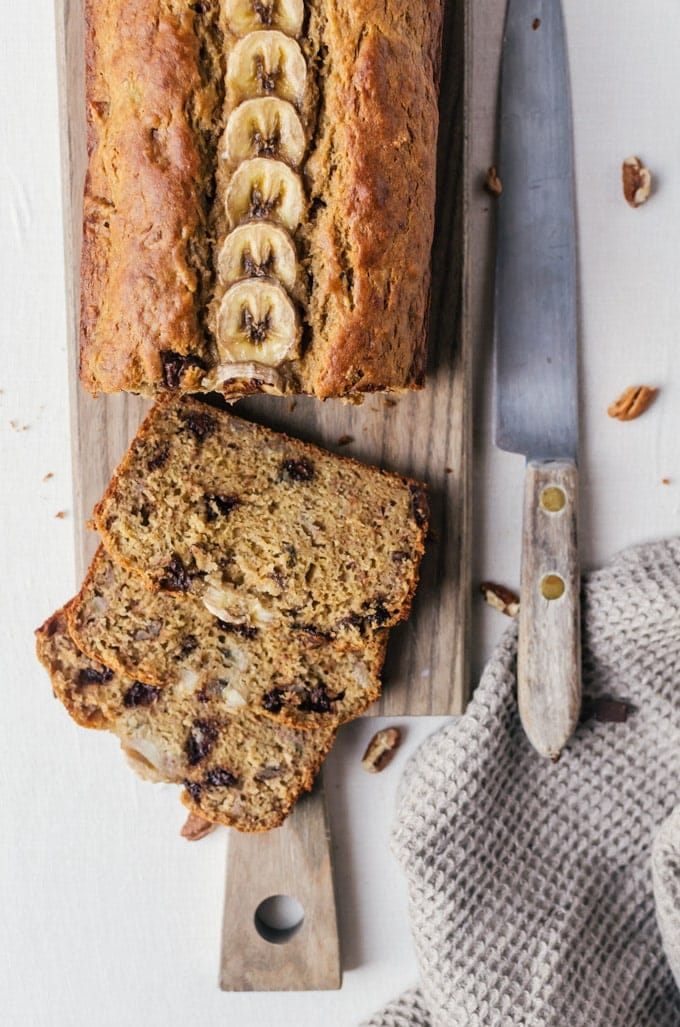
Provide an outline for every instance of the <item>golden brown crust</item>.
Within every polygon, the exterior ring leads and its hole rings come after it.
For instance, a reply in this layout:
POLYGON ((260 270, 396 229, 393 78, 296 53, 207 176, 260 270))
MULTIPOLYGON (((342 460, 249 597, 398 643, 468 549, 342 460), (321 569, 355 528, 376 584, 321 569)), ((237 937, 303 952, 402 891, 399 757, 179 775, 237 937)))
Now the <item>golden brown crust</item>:
POLYGON ((318 140, 307 166, 312 197, 325 201, 309 231, 310 268, 313 280, 310 316, 313 338, 306 370, 310 391, 321 397, 390 388, 421 387, 424 377, 430 273, 430 251, 433 237, 438 114, 436 85, 441 31, 441 7, 438 3, 385 5, 374 0, 356 0, 351 5, 327 0, 322 7, 327 17, 322 39, 332 58, 321 88, 323 97, 318 140))
MULTIPOLYGON (((235 38, 223 32, 210 3, 189 4, 184 0, 86 0, 87 107, 89 164, 85 189, 81 289, 81 380, 90 391, 156 393, 166 387, 197 391, 215 362, 214 314, 210 311, 214 261, 226 229, 219 195, 210 211, 218 162, 218 141, 226 114, 222 104, 225 60, 235 38)), ((258 377, 224 385, 229 398, 255 391, 305 392, 319 396, 356 396, 367 391, 422 387, 424 377, 435 184, 438 61, 442 14, 440 1, 384 4, 376 0, 308 0, 307 38, 301 41, 311 71, 308 104, 318 101, 317 115, 305 114, 311 136, 304 172, 311 213, 297 240, 310 291, 303 313, 303 356, 282 367, 281 381, 272 387, 258 377)))
POLYGON ((205 234, 210 185, 198 130, 210 115, 210 95, 215 86, 202 87, 199 65, 200 42, 195 25, 198 16, 184 0, 86 0, 86 87, 89 161, 85 185, 81 269, 81 380, 92 393, 126 390, 150 394, 163 382, 161 350, 206 357, 200 322, 200 306, 202 291, 201 236, 205 234))

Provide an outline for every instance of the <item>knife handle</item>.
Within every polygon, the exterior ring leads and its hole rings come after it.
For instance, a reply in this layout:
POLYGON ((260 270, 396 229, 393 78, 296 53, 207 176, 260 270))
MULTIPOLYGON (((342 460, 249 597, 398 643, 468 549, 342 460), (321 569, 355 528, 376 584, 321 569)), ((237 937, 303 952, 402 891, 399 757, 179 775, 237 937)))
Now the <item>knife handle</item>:
POLYGON ((581 708, 581 668, 579 570, 577 541, 578 473, 575 463, 568 461, 528 461, 526 470, 518 649, 518 701, 521 720, 530 742, 540 754, 556 760, 576 727, 581 708))

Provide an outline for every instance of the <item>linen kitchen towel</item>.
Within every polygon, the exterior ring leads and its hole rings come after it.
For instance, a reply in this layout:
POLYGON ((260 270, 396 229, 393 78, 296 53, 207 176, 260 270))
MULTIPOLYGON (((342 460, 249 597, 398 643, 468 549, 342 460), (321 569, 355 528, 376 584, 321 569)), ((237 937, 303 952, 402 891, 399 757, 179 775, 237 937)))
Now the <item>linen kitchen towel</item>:
POLYGON ((465 715, 429 739, 412 758, 401 783, 392 844, 407 876, 413 934, 421 971, 421 984, 371 1019, 367 1027, 679 1027, 680 995, 672 971, 680 977, 680 811, 672 812, 680 800, 680 538, 629 550, 585 580, 583 590, 584 717, 557 764, 539 757, 524 737, 516 706, 516 625, 511 626, 487 667, 465 715))

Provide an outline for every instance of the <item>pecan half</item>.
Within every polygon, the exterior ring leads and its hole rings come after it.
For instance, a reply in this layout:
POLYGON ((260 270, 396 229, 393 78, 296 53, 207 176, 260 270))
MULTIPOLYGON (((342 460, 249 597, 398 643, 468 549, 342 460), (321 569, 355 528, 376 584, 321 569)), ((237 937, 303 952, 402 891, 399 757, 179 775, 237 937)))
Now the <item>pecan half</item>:
POLYGON ((361 761, 363 769, 371 773, 378 773, 385 769, 392 760, 401 742, 401 733, 398 728, 390 727, 378 731, 371 739, 361 761))
POLYGON ((214 831, 217 825, 206 820, 197 814, 190 812, 184 825, 181 830, 181 836, 190 841, 197 841, 214 831))
POLYGON ((495 166, 490 166, 487 171, 484 182, 484 189, 490 194, 497 197, 500 196, 503 190, 502 183, 495 166))
POLYGON ((629 205, 635 209, 647 201, 651 193, 652 181, 651 173, 637 156, 632 156, 625 159, 622 166, 622 180, 624 197, 629 205))
POLYGON ((657 388, 640 385, 628 388, 614 403, 610 405, 607 412, 610 417, 623 421, 632 420, 642 415, 650 406, 658 392, 657 388))
POLYGON ((491 582, 482 582, 480 586, 480 590, 486 602, 491 606, 508 616, 513 617, 518 616, 520 601, 518 596, 509 589, 504 586, 491 582))

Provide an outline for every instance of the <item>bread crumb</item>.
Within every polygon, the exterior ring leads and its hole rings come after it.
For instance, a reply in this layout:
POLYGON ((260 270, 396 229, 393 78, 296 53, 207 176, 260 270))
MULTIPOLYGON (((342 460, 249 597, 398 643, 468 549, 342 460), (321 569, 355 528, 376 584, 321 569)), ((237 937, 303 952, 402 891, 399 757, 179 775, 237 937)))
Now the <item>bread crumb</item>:
POLYGON ((338 439, 337 444, 340 446, 344 446, 354 441, 353 436, 349 435, 341 435, 338 439))
POLYGON ((532 28, 535 32, 540 27, 541 23, 541 19, 537 17, 533 20, 532 24, 532 28))
POLYGON ((297 405, 297 400, 294 399, 289 402, 288 407, 288 411, 292 413, 295 409, 297 405))
POLYGON ((453 468, 447 466, 445 469, 445 473, 449 474, 453 473, 453 468))
POLYGON ((55 518, 58 519, 64 519, 66 516, 66 511, 62 510, 60 510, 55 514, 55 518))
POLYGON ((30 427, 28 424, 20 425, 18 421, 12 418, 9 422, 11 428, 15 431, 26 431, 30 427))
POLYGON ((665 477, 661 479, 661 483, 664 485, 670 485, 671 481, 669 478, 665 477))
POLYGON ((383 405, 386 407, 392 407, 390 408, 396 407, 397 401, 386 396, 383 400, 383 405))
POLYGON ((54 473, 53 472, 49 472, 42 478, 43 482, 45 482, 53 478, 54 477, 54 473))

